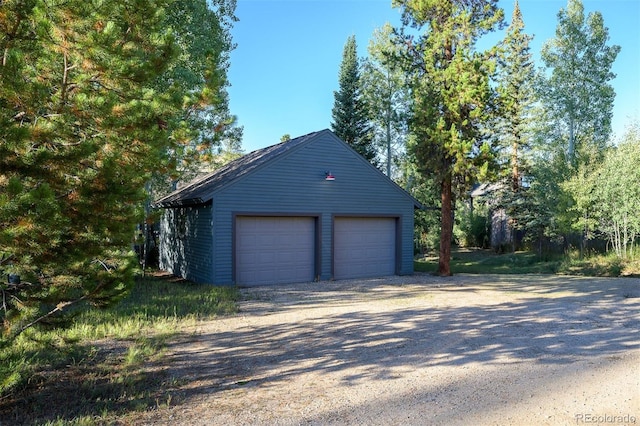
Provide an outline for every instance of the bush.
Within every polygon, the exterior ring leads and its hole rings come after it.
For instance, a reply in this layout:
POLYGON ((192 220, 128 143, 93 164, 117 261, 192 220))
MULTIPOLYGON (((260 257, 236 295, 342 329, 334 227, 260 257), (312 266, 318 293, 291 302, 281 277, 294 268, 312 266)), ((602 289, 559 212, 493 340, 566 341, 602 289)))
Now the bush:
POLYGON ((489 230, 489 222, 486 214, 471 212, 466 214, 461 215, 461 218, 454 228, 454 235, 458 244, 463 247, 488 248, 490 243, 489 230))

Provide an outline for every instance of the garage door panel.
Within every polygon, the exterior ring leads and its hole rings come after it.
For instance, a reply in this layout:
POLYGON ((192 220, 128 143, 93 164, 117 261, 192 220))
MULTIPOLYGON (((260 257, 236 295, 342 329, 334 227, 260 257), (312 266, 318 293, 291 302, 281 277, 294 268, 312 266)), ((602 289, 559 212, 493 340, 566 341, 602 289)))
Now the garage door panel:
POLYGON ((396 218, 335 218, 334 225, 334 277, 338 279, 382 276, 396 274, 396 218))
POLYGON ((243 217, 236 217, 236 282, 241 285, 258 285, 312 281, 315 275, 315 219, 311 217, 243 217))

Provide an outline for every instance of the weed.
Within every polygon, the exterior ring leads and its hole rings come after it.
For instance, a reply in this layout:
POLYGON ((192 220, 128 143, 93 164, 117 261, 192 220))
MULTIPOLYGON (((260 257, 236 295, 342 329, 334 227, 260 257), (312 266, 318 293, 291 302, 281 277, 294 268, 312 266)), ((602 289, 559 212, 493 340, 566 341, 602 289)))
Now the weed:
POLYGON ((608 276, 613 277, 638 274, 638 270, 633 270, 631 266, 632 262, 620 258, 613 253, 601 254, 594 254, 586 257, 582 257, 576 252, 569 252, 562 261, 560 272, 566 274, 584 275, 593 276, 608 276))

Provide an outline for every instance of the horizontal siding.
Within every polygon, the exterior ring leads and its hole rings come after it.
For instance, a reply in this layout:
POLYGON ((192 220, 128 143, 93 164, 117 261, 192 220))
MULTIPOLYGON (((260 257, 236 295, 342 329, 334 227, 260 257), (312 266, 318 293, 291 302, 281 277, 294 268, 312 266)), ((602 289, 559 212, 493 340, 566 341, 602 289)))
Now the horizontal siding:
POLYGON ((212 222, 211 205, 170 209, 165 210, 161 221, 160 254, 160 268, 180 277, 196 282, 213 283, 212 231, 211 226, 212 222))
POLYGON ((214 244, 214 249, 216 262, 214 268, 214 282, 221 285, 234 284, 232 267, 233 261, 233 251, 234 245, 232 239, 232 229, 233 227, 231 211, 225 208, 220 208, 221 203, 217 198, 214 202, 214 222, 216 229, 214 244))
POLYGON ((214 246, 216 255, 215 282, 222 284, 232 283, 232 234, 234 213, 278 213, 319 215, 321 224, 321 279, 331 279, 331 241, 333 215, 400 216, 401 253, 400 274, 409 274, 413 272, 413 221, 414 207, 413 200, 399 188, 355 153, 328 133, 290 153, 219 192, 214 197, 214 219, 217 230, 214 246), (335 177, 335 181, 325 181, 325 173, 330 171, 335 177))

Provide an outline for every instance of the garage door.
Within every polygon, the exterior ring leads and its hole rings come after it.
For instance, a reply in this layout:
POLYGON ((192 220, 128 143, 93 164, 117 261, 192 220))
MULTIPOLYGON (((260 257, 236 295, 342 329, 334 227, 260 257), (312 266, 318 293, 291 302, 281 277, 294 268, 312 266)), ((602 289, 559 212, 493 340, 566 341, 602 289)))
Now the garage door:
POLYGON ((336 218, 334 222, 334 277, 338 279, 368 277, 392 275, 396 273, 396 220, 392 218, 336 218))
POLYGON ((311 217, 236 217, 236 282, 240 285, 259 285, 313 281, 315 272, 314 263, 315 219, 311 217))

